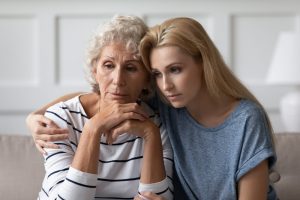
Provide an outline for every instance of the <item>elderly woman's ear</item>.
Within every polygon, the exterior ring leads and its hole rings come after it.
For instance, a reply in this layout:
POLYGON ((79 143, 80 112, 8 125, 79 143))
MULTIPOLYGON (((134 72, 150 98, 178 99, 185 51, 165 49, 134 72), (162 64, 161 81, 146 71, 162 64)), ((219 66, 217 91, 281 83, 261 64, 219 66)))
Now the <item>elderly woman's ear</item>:
POLYGON ((99 60, 97 59, 93 61, 92 64, 92 72, 95 77, 97 70, 97 65, 99 60))
POLYGON ((97 82, 97 77, 96 79, 97 75, 96 77, 97 71, 97 61, 96 60, 94 61, 93 62, 92 74, 91 74, 93 79, 94 79, 95 82, 97 82))

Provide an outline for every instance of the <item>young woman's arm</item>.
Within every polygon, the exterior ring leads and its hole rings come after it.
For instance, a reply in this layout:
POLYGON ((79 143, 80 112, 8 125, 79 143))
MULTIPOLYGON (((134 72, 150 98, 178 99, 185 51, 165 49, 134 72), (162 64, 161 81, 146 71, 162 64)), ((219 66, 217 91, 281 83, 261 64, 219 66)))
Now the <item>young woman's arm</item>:
POLYGON ((238 183, 238 194, 239 200, 253 200, 251 199, 260 200, 265 200, 267 199, 268 187, 269 183, 268 170, 268 164, 267 160, 265 160, 262 162, 257 166, 242 177, 241 178, 238 183))
POLYGON ((51 106, 57 103, 64 101, 66 101, 72 98, 81 94, 83 94, 83 92, 74 92, 76 93, 72 93, 64 95, 48 103, 35 111, 34 111, 30 114, 40 114, 44 115, 45 111, 51 106))
POLYGON ((52 120, 50 120, 44 116, 45 111, 51 106, 59 102, 68 100, 82 93, 80 92, 76 92, 78 93, 71 93, 60 97, 43 106, 35 111, 34 111, 27 116, 26 121, 27 126, 31 133, 35 142, 37 148, 40 152, 44 154, 45 152, 43 148, 57 148, 59 147, 51 142, 66 139, 68 135, 68 133, 66 129, 62 129, 57 126, 52 120))
MULTIPOLYGON (((267 199, 268 185, 268 164, 266 160, 265 160, 256 167, 243 176, 240 180, 238 184, 238 199, 241 200, 265 200, 267 199)), ((142 196, 139 195, 135 197, 135 200, 146 200, 144 199, 153 200, 164 200, 163 198, 155 194, 147 192, 143 193, 141 193, 142 196)))

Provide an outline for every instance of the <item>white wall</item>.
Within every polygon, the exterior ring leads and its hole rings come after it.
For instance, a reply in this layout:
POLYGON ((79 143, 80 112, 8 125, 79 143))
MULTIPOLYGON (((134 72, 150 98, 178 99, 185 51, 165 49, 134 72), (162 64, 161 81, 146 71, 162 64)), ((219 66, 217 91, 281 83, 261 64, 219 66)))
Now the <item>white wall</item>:
POLYGON ((173 16, 185 16, 194 17, 202 23, 218 46, 226 61, 231 67, 235 74, 248 86, 267 108, 276 131, 284 131, 278 112, 278 105, 280 97, 292 88, 266 85, 264 80, 270 61, 276 40, 280 31, 294 30, 296 16, 300 14, 300 1, 273 1, 229 0, 225 1, 161 0, 144 1, 140 0, 87 1, 79 0, 75 1, 65 0, 56 1, 46 0, 26 0, 20 1, 14 0, 8 1, 0 0, 0 134, 28 134, 25 123, 25 118, 28 113, 52 99, 67 92, 84 91, 89 89, 83 77, 84 52, 89 37, 98 24, 116 14, 134 14, 142 17, 149 25, 153 25, 173 16))

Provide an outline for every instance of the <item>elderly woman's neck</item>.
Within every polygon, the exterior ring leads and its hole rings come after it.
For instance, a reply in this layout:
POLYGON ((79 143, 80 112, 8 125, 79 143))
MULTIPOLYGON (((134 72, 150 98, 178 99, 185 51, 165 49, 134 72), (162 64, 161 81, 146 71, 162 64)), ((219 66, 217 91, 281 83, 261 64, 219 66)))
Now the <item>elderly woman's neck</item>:
POLYGON ((99 110, 100 109, 99 107, 100 95, 96 93, 92 92, 90 93, 84 94, 79 97, 79 99, 81 103, 84 110, 88 117, 89 118, 93 117, 99 110))

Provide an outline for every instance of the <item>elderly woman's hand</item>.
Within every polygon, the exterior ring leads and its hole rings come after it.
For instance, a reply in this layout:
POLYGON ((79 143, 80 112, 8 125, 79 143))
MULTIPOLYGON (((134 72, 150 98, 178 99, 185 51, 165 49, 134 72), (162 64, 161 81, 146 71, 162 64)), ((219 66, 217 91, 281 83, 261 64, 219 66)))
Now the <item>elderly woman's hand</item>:
POLYGON ((154 135, 152 134, 156 134, 156 136, 160 136, 159 133, 159 128, 149 119, 142 121, 141 121, 133 119, 132 120, 128 120, 124 121, 117 126, 114 127, 107 135, 109 143, 113 143, 117 138, 120 135, 124 133, 129 133, 145 139, 148 137, 154 135))
POLYGON ((39 151, 44 154, 45 152, 43 148, 60 148, 56 145, 51 142, 61 140, 68 138, 68 130, 59 128, 54 122, 47 118, 43 115, 40 114, 30 113, 26 119, 26 124, 32 135, 36 146, 39 151))
POLYGON ((148 117, 145 111, 136 103, 131 103, 121 104, 117 102, 106 102, 106 104, 102 104, 100 109, 97 114, 92 117, 89 122, 86 123, 85 128, 86 128, 94 132, 100 132, 104 134, 109 137, 111 130, 129 120, 145 121, 148 117))

